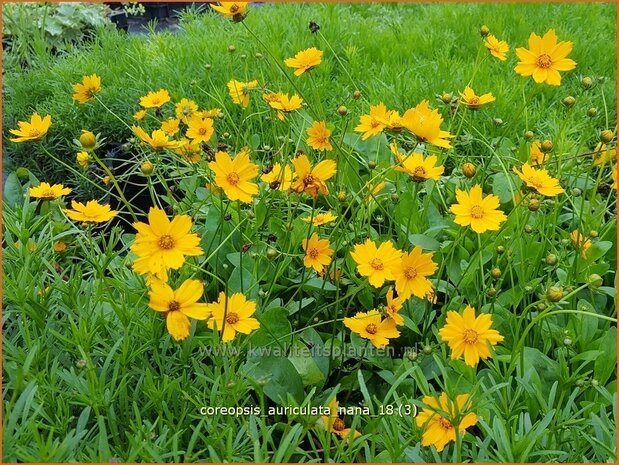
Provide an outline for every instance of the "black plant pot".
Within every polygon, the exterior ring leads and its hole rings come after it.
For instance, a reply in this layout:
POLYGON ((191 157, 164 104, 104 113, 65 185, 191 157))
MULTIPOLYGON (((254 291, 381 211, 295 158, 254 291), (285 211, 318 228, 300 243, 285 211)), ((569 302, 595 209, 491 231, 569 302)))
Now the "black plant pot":
POLYGON ((155 19, 159 21, 163 20, 169 17, 168 3, 158 2, 144 2, 145 10, 145 16, 150 20, 155 19))
POLYGON ((126 12, 122 10, 115 10, 110 15, 110 19, 115 25, 119 29, 126 31, 128 30, 128 24, 126 12))

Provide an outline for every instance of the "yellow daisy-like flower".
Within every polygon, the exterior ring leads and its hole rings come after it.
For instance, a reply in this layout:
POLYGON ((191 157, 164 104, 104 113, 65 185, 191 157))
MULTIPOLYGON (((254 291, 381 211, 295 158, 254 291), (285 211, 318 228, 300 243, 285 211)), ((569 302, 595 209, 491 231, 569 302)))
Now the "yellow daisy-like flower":
POLYGON ((175 114, 178 119, 185 121, 198 111, 198 106, 196 102, 186 98, 182 98, 179 102, 175 104, 175 114))
POLYGON ((276 190, 285 191, 289 189, 292 184, 293 177, 293 173, 291 168, 287 165, 281 166, 280 163, 275 163, 272 168, 268 173, 262 175, 260 179, 264 182, 269 184, 270 188, 276 190))
POLYGON ((333 148, 329 140, 331 132, 327 127, 324 121, 319 122, 315 121, 312 126, 306 129, 308 136, 307 142, 310 147, 317 150, 324 150, 331 151, 333 148))
POLYGON ((420 141, 429 143, 438 147, 449 149, 452 147, 447 139, 455 137, 447 131, 439 129, 444 120, 437 109, 430 109, 428 100, 424 100, 416 106, 406 111, 402 117, 402 124, 407 129, 420 141))
POLYGON ((372 106, 370 108, 369 114, 361 116, 359 123, 354 129, 355 132, 363 133, 361 137, 362 140, 366 140, 370 137, 380 134, 386 127, 389 116, 389 112, 384 104, 381 101, 378 105, 372 106))
POLYGON ((329 265, 331 262, 334 251, 330 247, 330 243, 328 239, 320 239, 315 231, 309 238, 302 241, 302 246, 305 253, 304 262, 304 266, 308 268, 312 268, 318 272, 322 272, 323 268, 329 265))
POLYGON ((138 121, 143 120, 147 113, 148 112, 144 109, 143 109, 134 113, 133 118, 138 121))
POLYGON ((604 164, 610 162, 616 161, 617 157, 616 152, 616 148, 607 146, 600 141, 596 146, 594 150, 593 157, 593 162, 595 166, 599 166, 604 164))
POLYGON ((541 141, 537 140, 532 143, 530 150, 530 160, 532 165, 539 165, 544 163, 549 159, 549 155, 545 153, 541 150, 541 141))
POLYGON ((202 118, 214 118, 218 116, 221 112, 221 109, 217 108, 213 108, 208 110, 196 111, 193 115, 198 116, 202 118))
POLYGON ((397 326, 404 325, 404 319, 399 313, 406 299, 399 296, 394 299, 394 291, 393 287, 390 287, 387 293, 386 297, 387 303, 385 309, 387 314, 387 318, 392 319, 397 326))
POLYGON ((144 142, 150 145, 155 150, 172 149, 176 149, 181 146, 183 142, 169 139, 165 131, 161 129, 155 130, 150 135, 139 126, 132 126, 132 130, 136 136, 137 136, 144 142))
POLYGON ((475 185, 468 193, 459 189, 456 190, 456 195, 457 203, 450 207, 450 211, 455 214, 455 223, 464 226, 470 226, 474 232, 480 234, 489 230, 495 231, 500 229, 500 224, 508 219, 504 213, 497 208, 500 206, 499 198, 491 193, 484 198, 481 185, 475 185))
POLYGON ((423 401, 428 407, 419 412, 415 419, 417 426, 423 428, 422 441, 423 446, 435 445, 437 451, 441 452, 448 443, 456 441, 456 428, 459 434, 464 433, 467 428, 476 425, 477 421, 476 413, 468 412, 471 408, 468 394, 457 395, 455 402, 449 399, 444 391, 438 399, 431 396, 424 396, 423 401))
POLYGON ((150 308, 163 314, 166 319, 166 324, 169 334, 177 341, 185 340, 189 336, 191 325, 189 318, 200 320, 206 320, 210 315, 207 303, 198 303, 203 293, 203 283, 197 280, 190 279, 183 282, 178 289, 172 289, 169 285, 162 281, 157 279, 150 280, 150 299, 149 304, 150 308))
POLYGON ((254 164, 250 161, 248 148, 239 152, 233 160, 226 152, 217 152, 215 155, 215 160, 210 162, 208 165, 215 175, 215 184, 219 187, 223 189, 227 197, 233 201, 238 200, 245 203, 250 203, 259 190, 258 185, 249 181, 258 176, 258 166, 254 164))
POLYGON ((542 195, 549 197, 553 197, 565 191, 559 184, 559 180, 554 178, 549 175, 547 170, 543 169, 537 169, 533 168, 526 162, 522 167, 520 172, 515 166, 513 170, 527 186, 535 190, 542 195))
POLYGON ((413 250, 409 254, 404 253, 399 263, 394 268, 393 273, 395 280, 395 287, 399 297, 407 299, 412 295, 423 299, 432 289, 432 285, 427 277, 432 275, 439 266, 432 260, 433 253, 422 253, 422 248, 416 245, 413 250))
POLYGON ((302 222, 303 221, 307 223, 311 222, 313 226, 321 226, 332 222, 336 220, 337 216, 332 214, 330 211, 326 213, 321 213, 317 214, 312 218, 311 216, 302 218, 302 222))
POLYGON ((82 130, 82 134, 80 135, 79 140, 80 144, 84 150, 92 151, 96 147, 97 143, 97 138, 94 133, 88 130, 82 130))
POLYGON ((397 110, 393 110, 388 112, 385 121, 384 119, 386 129, 394 132, 399 133, 404 127, 402 118, 397 110))
POLYGON ((472 110, 478 110, 481 106, 496 100, 492 93, 487 93, 480 96, 477 96, 472 88, 466 85, 464 92, 459 92, 462 101, 468 108, 472 110))
POLYGON ((140 105, 144 108, 159 108, 171 100, 170 96, 167 90, 161 89, 155 92, 153 91, 149 92, 146 96, 142 96, 140 99, 140 105))
POLYGON ((188 128, 186 132, 186 137, 193 140, 195 142, 208 142, 212 136, 214 132, 213 121, 211 118, 202 118, 193 116, 187 120, 188 128))
POLYGON ((523 48, 517 48, 516 53, 520 61, 519 61, 514 70, 521 76, 532 76, 536 83, 545 83, 556 86, 560 85, 561 81, 561 77, 560 72, 569 71, 576 67, 576 62, 566 57, 572 51, 573 43, 569 41, 557 42, 558 39, 554 29, 550 29, 542 38, 532 32, 529 38, 529 49, 523 48))
POLYGON ((161 126, 161 130, 162 130, 167 134, 170 136, 174 135, 179 131, 180 119, 176 118, 170 118, 162 122, 161 126))
POLYGON ((81 151, 76 154, 76 160, 79 165, 84 169, 88 168, 91 158, 89 153, 85 151, 81 151))
POLYGON ((226 84, 229 90, 229 94, 235 104, 241 105, 246 108, 248 107, 249 103, 249 92, 253 89, 258 88, 258 81, 254 80, 249 82, 243 82, 235 80, 231 80, 226 84))
POLYGON ((80 103, 84 104, 93 99, 101 90, 101 79, 97 74, 93 74, 88 76, 84 76, 81 83, 74 84, 73 87, 74 93, 72 99, 80 103))
POLYGON ((590 239, 589 239, 578 230, 573 230, 570 235, 571 242, 580 250, 582 258, 586 258, 587 251, 591 247, 592 243, 590 239))
POLYGON ((45 200, 52 200, 68 194, 73 190, 71 188, 65 187, 61 184, 57 184, 51 185, 46 182, 41 182, 38 186, 30 188, 30 198, 37 198, 45 200))
POLYGON ((73 210, 65 209, 64 212, 71 220, 87 223, 100 223, 109 221, 119 213, 115 210, 111 210, 110 205, 103 205, 92 199, 85 204, 73 200, 71 204, 73 210))
POLYGON ((260 327, 260 323, 257 319, 250 317, 255 313, 256 307, 256 303, 247 299, 242 293, 235 293, 229 298, 221 291, 217 301, 208 304, 211 316, 207 323, 210 328, 223 332, 221 342, 227 342, 234 339, 237 333, 248 334, 260 327))
POLYGON ((337 166, 335 160, 324 160, 320 162, 312 168, 309 160, 306 155, 301 155, 293 159, 293 163, 295 170, 295 179, 290 188, 297 193, 304 192, 312 197, 316 198, 319 192, 323 195, 328 195, 329 192, 325 182, 336 174, 337 166))
POLYGON ((247 10, 249 2, 220 2, 219 5, 210 4, 211 8, 216 11, 224 15, 225 18, 230 18, 237 22, 242 21, 243 17, 247 10))
POLYGON ((482 313, 476 317, 474 308, 467 306, 462 315, 458 312, 452 311, 447 312, 446 324, 439 331, 439 335, 443 341, 447 342, 452 351, 451 356, 452 361, 458 359, 464 354, 464 361, 468 366, 475 367, 479 362, 480 358, 485 360, 491 356, 489 345, 495 346, 499 342, 503 341, 504 338, 497 330, 491 329, 492 323, 492 315, 487 313, 482 313))
POLYGON ((299 109, 302 105, 303 100, 299 96, 295 94, 290 98, 288 94, 284 94, 279 92, 273 96, 268 94, 265 99, 271 108, 277 110, 277 116, 282 122, 284 119, 286 114, 299 109))
POLYGON ((322 60, 323 52, 314 47, 298 52, 293 58, 284 59, 284 62, 287 66, 295 69, 294 74, 298 76, 312 69, 316 66, 320 64, 322 60))
POLYGON ((498 40, 494 35, 490 34, 484 42, 484 46, 488 49, 491 55, 497 58, 502 61, 506 61, 506 55, 509 50, 509 46, 506 41, 498 40))
POLYGON ((356 333, 361 337, 369 340, 377 348, 381 348, 389 344, 389 339, 397 338, 400 334, 393 319, 389 318, 382 320, 381 313, 375 309, 368 312, 357 312, 353 318, 343 318, 343 324, 352 331, 356 333))
POLYGON ((19 129, 10 129, 9 132, 18 137, 9 139, 12 142, 20 143, 22 142, 40 140, 46 135, 52 122, 50 114, 42 118, 36 111, 31 117, 30 122, 24 121, 18 121, 18 125, 19 129))
POLYGON ((325 431, 337 434, 342 439, 350 440, 361 436, 361 432, 347 428, 343 420, 339 418, 338 411, 338 402, 335 396, 329 404, 329 416, 325 415, 321 416, 322 424, 325 430, 325 431))
POLYGON ((190 140, 183 138, 180 141, 183 145, 175 149, 175 153, 191 163, 195 163, 199 162, 202 158, 203 153, 200 141, 194 140, 190 140))
POLYGON ((395 279, 394 272, 400 261, 402 256, 402 252, 396 249, 391 241, 384 242, 378 247, 371 239, 367 239, 364 243, 355 245, 351 254, 352 257, 357 264, 357 270, 360 275, 367 277, 370 284, 375 287, 381 287, 386 280, 391 281, 395 279))
POLYGON ((422 182, 429 179, 437 181, 444 172, 444 165, 435 166, 438 160, 436 155, 430 155, 426 158, 421 154, 414 152, 408 155, 400 152, 395 142, 390 144, 390 148, 396 159, 397 163, 395 167, 396 171, 407 173, 417 182, 422 182))
POLYGON ((179 269, 185 262, 185 256, 199 256, 205 254, 200 247, 200 238, 196 233, 191 233, 192 223, 191 217, 187 215, 178 215, 170 221, 164 211, 156 207, 151 207, 148 216, 148 223, 140 222, 134 223, 134 227, 137 231, 134 242, 130 248, 138 257, 133 264, 133 271, 142 274, 150 273, 162 279, 167 276, 167 269, 179 269))

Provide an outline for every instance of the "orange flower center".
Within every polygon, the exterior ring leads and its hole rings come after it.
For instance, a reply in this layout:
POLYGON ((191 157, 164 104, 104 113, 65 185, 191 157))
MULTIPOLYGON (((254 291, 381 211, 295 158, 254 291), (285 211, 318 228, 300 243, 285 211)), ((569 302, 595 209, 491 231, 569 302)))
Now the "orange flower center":
POLYGON ((315 248, 312 248, 308 253, 311 258, 316 259, 319 255, 319 250, 315 248))
POLYGON ((238 5, 234 4, 233 3, 230 7, 230 12, 234 14, 238 12, 239 8, 238 5))
POLYGON ((404 276, 409 280, 410 280, 414 279, 417 275, 418 274, 416 268, 412 267, 407 267, 404 272, 404 276))
POLYGON ((478 340, 478 334, 475 330, 471 329, 466 329, 463 333, 463 339, 466 344, 475 344, 478 340))
POLYGON ((332 428, 336 431, 342 431, 345 429, 345 425, 344 421, 339 418, 336 418, 333 422, 332 428))
POLYGON ((314 177, 310 174, 306 174, 308 175, 304 176, 303 181, 305 185, 311 185, 314 181, 314 177))
POLYGON ((370 266, 375 270, 380 271, 384 269, 384 265, 381 259, 377 258, 375 258, 370 262, 370 266))
POLYGON ((180 308, 180 304, 176 301, 171 301, 168 305, 168 311, 178 311, 180 308))
POLYGON ((551 57, 547 54, 542 54, 537 58, 537 62, 536 63, 539 68, 543 68, 544 69, 550 68, 552 61, 551 57))
POLYGON ((471 209, 470 213, 471 215, 474 219, 479 219, 483 217, 484 212, 483 208, 479 205, 474 205, 471 209))
POLYGON ((30 137, 35 138, 40 136, 41 135, 41 131, 37 128, 30 128, 28 132, 28 137, 30 137))
POLYGON ((442 428, 446 431, 447 431, 453 428, 453 426, 450 421, 442 417, 439 417, 437 421, 441 427, 442 428))
POLYGON ((198 130, 198 133, 201 135, 205 135, 207 131, 206 128, 202 127, 198 130))
POLYGON ((426 174, 426 171, 424 167, 422 166, 416 166, 413 172, 413 177, 422 179, 425 178, 426 174))
POLYGON ((233 173, 228 174, 226 179, 232 186, 236 186, 238 183, 240 179, 238 174, 234 172, 231 172, 233 173))
POLYGON ((472 106, 476 106, 480 104, 480 102, 479 97, 475 96, 476 97, 472 97, 469 101, 468 104, 472 106))
POLYGON ((163 235, 159 238, 158 243, 159 247, 164 250, 168 250, 172 249, 175 245, 175 241, 173 237, 169 235, 163 235))
POLYGON ((228 313, 226 320, 227 323, 232 325, 238 323, 239 319, 239 316, 235 313, 228 313))
POLYGON ((535 176, 530 176, 527 180, 537 188, 542 187, 543 185, 542 181, 538 177, 534 175, 535 176))
POLYGON ((378 330, 378 328, 376 324, 372 323, 366 326, 366 332, 372 335, 376 334, 378 330))
POLYGON ((41 198, 46 199, 54 199, 56 196, 53 190, 49 189, 48 189, 41 194, 41 198))

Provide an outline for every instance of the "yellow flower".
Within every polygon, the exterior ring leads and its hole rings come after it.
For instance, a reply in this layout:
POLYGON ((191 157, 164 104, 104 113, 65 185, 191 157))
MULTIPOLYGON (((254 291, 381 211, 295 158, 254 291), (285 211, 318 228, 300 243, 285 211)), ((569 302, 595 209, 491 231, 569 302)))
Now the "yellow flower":
POLYGON ((66 244, 64 242, 60 241, 59 241, 55 243, 53 247, 53 250, 57 252, 64 252, 67 248, 66 244))
POLYGON ((177 341, 184 340, 189 336, 191 325, 189 318, 200 320, 206 320, 210 315, 207 303, 198 303, 203 293, 203 285, 200 281, 191 279, 184 281, 177 290, 172 289, 169 285, 162 281, 157 279, 150 280, 150 299, 149 304, 150 308, 163 314, 166 319, 166 324, 169 334, 177 341))
POLYGON ((417 426, 423 428, 422 441, 423 446, 435 445, 437 451, 441 452, 448 443, 456 441, 456 427, 459 434, 464 432, 468 428, 477 424, 477 417, 475 413, 471 412, 467 413, 470 409, 470 403, 468 394, 457 395, 455 402, 447 398, 446 392, 443 392, 438 399, 431 396, 424 396, 423 401, 428 407, 419 412, 415 419, 417 426))
POLYGON ((135 240, 130 249, 138 256, 133 265, 133 270, 141 274, 151 273, 162 279, 167 276, 167 269, 178 269, 185 263, 185 256, 200 256, 205 252, 199 247, 200 239, 198 235, 190 232, 192 225, 191 217, 187 215, 178 215, 170 221, 164 211, 156 207, 151 207, 148 216, 148 223, 140 222, 135 222, 133 226, 136 230, 135 240))
POLYGON ((258 81, 254 80, 249 82, 242 82, 235 80, 230 80, 227 84, 229 90, 229 94, 235 104, 241 105, 246 108, 249 104, 249 91, 258 87, 258 81))
POLYGON ((258 185, 249 181, 258 175, 258 166, 254 164, 250 161, 248 148, 239 152, 233 160, 230 157, 226 152, 217 152, 215 155, 215 160, 210 162, 208 166, 215 174, 215 184, 219 187, 223 189, 227 197, 233 201, 238 200, 245 203, 250 203, 259 190, 258 185))
POLYGON ((595 166, 599 166, 604 164, 608 162, 616 161, 617 158, 616 153, 616 148, 610 147, 606 145, 599 141, 594 150, 593 157, 593 161, 595 166))
POLYGON ((146 117, 147 111, 144 109, 137 111, 133 116, 134 119, 139 121, 140 120, 144 119, 145 115, 146 117))
POLYGON ((143 141, 149 144, 154 150, 173 149, 180 147, 183 143, 179 141, 170 140, 167 135, 162 129, 154 130, 150 136, 139 126, 132 126, 133 132, 143 141))
POLYGON ((307 142, 310 147, 317 150, 324 150, 331 151, 333 148, 329 140, 331 132, 327 127, 325 121, 319 122, 315 121, 312 126, 306 129, 308 136, 307 142))
POLYGON ((532 32, 529 38, 529 49, 523 48, 517 48, 516 53, 520 61, 519 61, 514 70, 521 76, 532 76, 536 83, 545 83, 556 86, 560 85, 561 81, 560 71, 568 71, 576 68, 576 62, 570 59, 566 58, 573 48, 573 43, 568 41, 561 42, 557 43, 557 37, 554 29, 550 29, 542 38, 532 32))
POLYGON ((430 155, 426 158, 421 154, 414 152, 408 155, 400 152, 395 142, 390 144, 390 148, 396 159, 397 163, 395 170, 401 172, 407 173, 412 177, 414 181, 421 182, 429 179, 437 181, 444 172, 444 165, 435 166, 438 159, 435 155, 430 155))
POLYGON ((73 190, 71 188, 65 187, 61 184, 57 184, 51 185, 46 182, 41 182, 38 186, 30 188, 30 198, 37 198, 45 200, 52 200, 68 194, 73 190))
POLYGON ((587 238, 582 234, 581 234, 579 230, 574 230, 570 235, 571 240, 574 245, 581 251, 581 256, 586 259, 586 254, 588 250, 592 244, 591 240, 587 238))
POLYGON ((185 121, 198 111, 198 106, 195 101, 186 98, 182 98, 179 102, 175 104, 175 114, 178 119, 185 121))
POLYGON ((332 160, 324 160, 320 162, 312 169, 309 159, 306 155, 301 155, 293 159, 293 163, 295 170, 295 180, 291 186, 292 190, 298 193, 303 192, 315 198, 320 193, 327 196, 329 192, 325 182, 336 174, 336 162, 332 160))
POLYGON ((302 105, 303 100, 296 94, 291 97, 287 94, 279 92, 273 97, 267 94, 267 96, 265 99, 271 108, 277 110, 277 116, 282 122, 286 114, 299 109, 302 105))
POLYGON ((180 119, 176 118, 170 118, 162 122, 161 126, 161 130, 162 130, 170 136, 172 136, 178 132, 179 130, 180 119))
POLYGON ((484 198, 481 186, 476 184, 468 193, 459 189, 456 190, 456 198, 458 202, 450 207, 450 211, 456 215, 454 222, 462 226, 470 226, 474 232, 480 234, 489 230, 494 231, 500 229, 500 224, 507 219, 504 213, 497 208, 500 206, 499 198, 494 195, 490 194, 484 198))
POLYGON ((199 162, 202 158, 203 153, 200 141, 196 140, 191 141, 184 138, 179 141, 183 144, 175 150, 175 153, 191 163, 195 163, 199 162))
POLYGON ((330 211, 326 213, 320 213, 316 215, 312 218, 313 217, 306 217, 302 218, 303 221, 308 223, 311 221, 312 225, 317 226, 321 226, 327 224, 336 220, 337 216, 332 214, 330 211))
POLYGON ((381 348, 390 343, 389 339, 398 338, 400 334, 393 319, 389 318, 382 320, 381 314, 376 310, 372 310, 368 312, 358 312, 353 318, 343 318, 344 325, 352 331, 356 333, 361 337, 369 340, 377 348, 381 348))
POLYGON ((565 191, 559 184, 559 180, 551 177, 545 169, 537 169, 533 168, 526 162, 522 167, 522 171, 520 171, 514 166, 513 170, 527 186, 534 189, 541 194, 548 197, 553 197, 565 191))
POLYGON ((97 74, 93 74, 88 76, 83 76, 81 83, 74 84, 73 87, 74 93, 72 99, 82 104, 86 103, 94 98, 101 90, 101 79, 97 74))
POLYGON ((328 239, 321 240, 315 231, 310 238, 302 241, 302 246, 305 253, 304 266, 308 268, 313 268, 318 272, 322 272, 323 268, 329 265, 332 259, 333 251, 330 247, 330 243, 328 239))
POLYGON ((497 331, 491 328, 492 324, 492 315, 487 313, 482 313, 476 317, 474 308, 467 306, 462 315, 454 311, 448 311, 445 325, 439 331, 439 335, 443 341, 447 342, 452 351, 451 356, 452 361, 458 359, 464 354, 464 361, 468 366, 475 367, 479 362, 480 358, 485 360, 491 356, 489 345, 495 346, 499 342, 503 341, 504 337, 497 331))
POLYGON ((469 109, 474 110, 479 109, 481 106, 496 100, 494 96, 490 93, 487 93, 480 96, 477 96, 471 87, 467 86, 463 93, 459 92, 462 101, 466 104, 469 109))
POLYGON ((21 142, 38 140, 44 137, 48 131, 52 122, 50 114, 42 118, 36 111, 31 117, 30 122, 23 121, 19 121, 18 124, 19 129, 10 129, 9 132, 18 137, 9 139, 12 142, 21 143, 21 142))
POLYGON ((386 185, 385 181, 380 181, 378 184, 374 185, 371 184, 373 183, 367 182, 364 187, 369 190, 369 194, 366 200, 369 204, 372 200, 376 200, 376 198, 380 192, 384 189, 386 185))
POLYGON ((220 4, 218 5, 211 4, 210 6, 216 11, 222 14, 227 18, 232 18, 236 22, 243 20, 243 15, 246 13, 249 2, 220 2, 220 4))
POLYGON ((613 189, 617 189, 617 170, 618 170, 617 166, 613 166, 611 175, 613 182, 611 186, 613 189))
POLYGON ((322 59, 323 52, 314 47, 298 52, 293 58, 284 59, 284 61, 287 66, 295 69, 294 74, 298 76, 320 64, 322 59))
POLYGON ((329 416, 325 415, 321 416, 322 424, 325 430, 325 431, 337 434, 340 438, 350 440, 351 432, 353 439, 361 436, 361 432, 347 428, 343 420, 339 418, 338 411, 338 403, 335 396, 329 404, 329 416))
POLYGON ((244 334, 249 334, 254 330, 259 328, 260 324, 258 320, 250 317, 255 313, 256 307, 256 303, 247 299, 242 293, 235 293, 229 299, 222 291, 217 301, 208 304, 212 316, 207 323, 210 328, 223 332, 222 338, 222 342, 227 342, 234 339, 237 332, 244 334))
POLYGON ((451 146, 447 139, 455 137, 448 132, 440 129, 443 119, 437 109, 431 110, 427 100, 424 100, 416 106, 406 111, 402 117, 402 124, 407 129, 420 141, 429 143, 438 147, 449 149, 451 146))
POLYGON ((372 106, 371 105, 369 114, 360 116, 360 120, 359 125, 354 128, 355 132, 363 133, 361 139, 366 140, 370 137, 380 134, 386 126, 389 116, 389 112, 384 104, 381 101, 378 105, 372 106))
POLYGON ((171 100, 170 96, 167 90, 161 89, 155 92, 153 91, 149 92, 147 95, 140 98, 140 105, 144 108, 159 108, 163 105, 171 100))
POLYGON ((194 140, 194 142, 208 142, 212 136, 214 131, 213 124, 213 120, 210 118, 202 118, 193 116, 187 120, 188 128, 186 132, 186 137, 194 140))
POLYGON ((422 253, 422 247, 416 246, 409 254, 403 253, 401 260, 394 268, 393 273, 395 280, 395 287, 399 297, 407 299, 412 295, 423 299, 432 289, 432 285, 427 276, 431 276, 439 266, 432 260, 433 253, 422 253))
POLYGON ((398 297, 394 299, 394 290, 391 286, 388 291, 386 296, 387 302, 385 309, 387 314, 387 318, 389 318, 393 320, 395 324, 399 326, 404 324, 404 318, 398 313, 403 306, 405 299, 398 295, 398 297))
POLYGON ((285 191, 289 189, 292 183, 293 175, 292 169, 287 165, 285 165, 282 170, 282 167, 279 163, 275 163, 272 168, 270 172, 262 175, 260 179, 264 182, 269 184, 271 189, 276 189, 281 191, 285 191))
POLYGON ((86 130, 82 130, 82 133, 79 138, 79 141, 83 149, 87 150, 91 150, 95 148, 97 141, 95 134, 93 132, 86 130))
POLYGON ((488 49, 492 56, 497 58, 502 61, 506 61, 506 55, 509 50, 509 46, 506 41, 498 40, 494 35, 490 34, 484 42, 485 47, 488 49))
POLYGON ((89 153, 85 151, 82 151, 77 153, 76 158, 77 163, 84 169, 88 167, 90 162, 90 157, 89 153))
POLYGON ((76 201, 72 201, 71 205, 74 210, 65 209, 64 211, 68 217, 72 220, 87 223, 100 223, 109 221, 119 213, 111 209, 109 205, 101 205, 96 200, 90 200, 85 205, 76 201))
POLYGON ((217 117, 220 113, 221 109, 217 108, 213 108, 209 110, 207 110, 197 111, 193 114, 202 118, 213 118, 217 117))
POLYGON ((398 265, 402 256, 402 251, 396 250, 391 241, 383 242, 378 248, 371 239, 367 239, 363 244, 356 244, 351 254, 352 257, 357 264, 357 270, 360 275, 367 277, 370 284, 375 287, 381 287, 385 280, 394 280, 394 270, 398 265))
POLYGON ((385 128, 389 130, 394 132, 399 133, 404 127, 401 116, 398 111, 392 110, 387 113, 387 116, 384 121, 385 125, 385 128))
POLYGON ((530 158, 532 165, 538 165, 542 164, 547 160, 549 156, 541 150, 541 141, 537 140, 532 143, 530 150, 530 158))

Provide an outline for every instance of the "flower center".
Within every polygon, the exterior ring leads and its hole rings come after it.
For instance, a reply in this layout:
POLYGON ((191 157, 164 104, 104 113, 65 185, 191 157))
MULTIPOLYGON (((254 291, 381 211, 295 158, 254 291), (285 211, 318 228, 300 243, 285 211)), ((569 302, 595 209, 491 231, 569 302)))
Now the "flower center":
POLYGON ((49 189, 48 189, 41 194, 41 198, 46 199, 54 199, 56 196, 53 190, 49 189))
POLYGON ((380 271, 384 269, 384 265, 381 259, 377 258, 375 258, 370 262, 370 266, 375 270, 380 271))
POLYGON ((409 280, 410 280, 414 279, 417 275, 418 274, 416 268, 412 267, 407 267, 404 272, 404 276, 409 280))
POLYGON ((228 174, 226 179, 232 186, 236 186, 238 183, 240 178, 239 177, 237 173, 233 172, 229 174, 228 174))
POLYGON ((164 250, 168 250, 172 249, 175 245, 175 241, 173 237, 169 235, 164 235, 159 238, 158 243, 159 247, 164 250))
POLYGON ((530 176, 528 180, 532 184, 536 187, 542 187, 543 184, 540 179, 536 176, 530 176))
POLYGON ((441 427, 442 428, 447 431, 453 428, 453 426, 450 421, 442 417, 439 417, 437 421, 441 427))
POLYGON ((423 166, 416 166, 413 172, 413 177, 418 178, 425 178, 426 172, 423 166))
POLYGON ((309 185, 310 185, 314 182, 314 178, 311 174, 307 174, 303 179, 304 184, 309 185))
POLYGON ((376 128, 380 126, 381 124, 380 122, 376 120, 372 120, 370 124, 371 128, 375 129, 376 128))
POLYGON ((475 96, 476 97, 473 97, 469 100, 468 104, 472 106, 476 106, 479 105, 480 101, 479 102, 479 97, 475 96))
POLYGON ((168 306, 168 311, 172 312, 173 311, 178 311, 180 308, 180 304, 176 301, 171 301, 168 306))
POLYGON ((238 12, 239 8, 238 5, 234 4, 233 3, 230 7, 230 12, 234 14, 238 12))
POLYGON ((192 110, 191 107, 185 106, 187 107, 183 107, 182 112, 182 114, 186 116, 190 116, 192 114, 192 110))
POLYGON ((239 316, 235 313, 228 313, 226 320, 227 323, 232 325, 238 323, 239 319, 239 316))
POLYGON ((29 137, 38 137, 41 135, 41 131, 37 128, 31 128, 28 132, 29 137))
POLYGON ((314 259, 315 259, 319 256, 319 252, 318 249, 314 248, 312 248, 309 252, 309 256, 314 259))
POLYGON ((475 219, 479 219, 483 217, 484 212, 483 208, 479 205, 474 205, 471 209, 471 216, 475 219))
POLYGON ((550 68, 552 61, 551 57, 547 54, 542 54, 537 58, 537 62, 536 63, 538 67, 545 69, 550 68))
POLYGON ((466 329, 463 333, 463 339, 466 344, 475 344, 478 340, 478 334, 475 330, 471 329, 466 329))
POLYGON ((345 425, 344 421, 339 418, 336 418, 333 422, 332 426, 333 430, 337 431, 341 431, 345 429, 345 425))
POLYGON ((376 324, 372 323, 366 326, 366 332, 372 335, 376 334, 378 330, 378 328, 376 324))
POLYGON ((198 130, 198 133, 201 135, 205 135, 206 133, 206 128, 202 127, 198 130))

